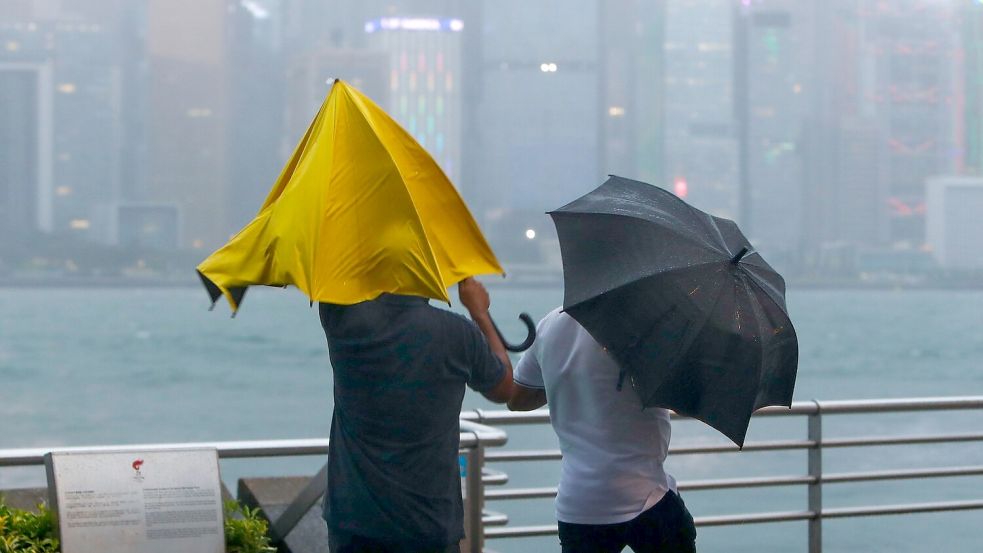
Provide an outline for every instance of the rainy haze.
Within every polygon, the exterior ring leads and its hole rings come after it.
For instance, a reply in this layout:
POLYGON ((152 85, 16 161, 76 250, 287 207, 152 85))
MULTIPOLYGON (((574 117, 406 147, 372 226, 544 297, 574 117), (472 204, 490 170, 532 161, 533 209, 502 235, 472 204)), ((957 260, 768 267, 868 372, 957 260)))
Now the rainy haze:
MULTIPOLYGON (((788 314, 799 342, 794 401, 983 396, 983 20, 983 0, 0 0, 0 451, 16 448, 326 438, 332 421, 333 376, 316 303, 293 287, 252 286, 234 321, 224 300, 213 311, 195 268, 255 218, 339 78, 376 104, 431 156, 469 211, 506 276, 480 275, 491 296, 491 312, 510 342, 525 338, 520 311, 538 321, 564 301, 564 266, 559 237, 550 215, 617 176, 659 187, 710 215, 735 222, 752 248, 747 258, 764 259, 784 280, 788 314)), ((824 538, 829 551, 912 553, 980 550, 980 509, 923 516, 871 517, 827 522, 824 538)), ((983 440, 955 444, 838 450, 823 454, 830 472, 982 465, 983 440)), ((983 468, 969 477, 824 487, 826 507, 956 500, 979 503, 983 468)), ((681 482, 805 474, 805 450, 668 456, 667 470, 681 482)), ((983 410, 942 413, 826 420, 823 432, 834 437, 980 434, 983 410)), ((808 509, 805 484, 738 490, 683 490, 696 519, 757 511, 799 514, 808 509)), ((701 552, 772 553, 807 550, 804 518, 798 522, 699 527, 701 552)), ((239 477, 318 473, 325 457, 222 461, 222 480, 234 491, 239 477)), ((489 509, 508 514, 508 527, 556 524, 552 498, 489 501, 489 509)), ((752 417, 746 442, 807 439, 804 417, 752 417)), ((557 486, 560 462, 495 463, 518 489, 557 486)), ((557 448, 553 429, 543 423, 508 427, 508 449, 557 448)), ((672 447, 730 443, 691 420, 673 420, 672 447)), ((559 550, 555 536, 489 540, 487 547, 506 553, 559 550)), ((0 490, 43 486, 44 470, 0 465, 0 490)), ((503 409, 468 391, 463 409, 503 409)), ((466 313, 453 286, 436 306, 466 313)))
POLYGON ((978 282, 983 252, 974 242, 983 232, 976 214, 983 208, 983 5, 971 0, 830 1, 728 0, 473 2, 451 1, 199 0, 7 0, 0 9, 0 225, 0 278, 10 280, 120 278, 190 279, 188 269, 252 219, 337 77, 354 85, 390 114, 433 156, 463 197, 501 260, 516 273, 552 274, 561 264, 555 231, 545 212, 563 206, 615 174, 660 186, 713 215, 737 221, 754 246, 794 284, 964 285, 978 282))

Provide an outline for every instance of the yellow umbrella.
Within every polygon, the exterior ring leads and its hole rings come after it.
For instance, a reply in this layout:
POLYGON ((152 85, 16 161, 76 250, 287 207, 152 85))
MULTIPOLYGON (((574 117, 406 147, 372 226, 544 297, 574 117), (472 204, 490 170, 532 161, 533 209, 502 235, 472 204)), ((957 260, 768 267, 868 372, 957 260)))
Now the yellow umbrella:
POLYGON ((321 108, 278 179, 255 219, 196 268, 214 302, 223 294, 236 312, 248 285, 296 286, 313 301, 340 304, 354 304, 374 298, 385 292, 428 297, 449 302, 447 288, 466 278, 480 274, 504 273, 457 191, 428 153, 375 103, 346 83, 337 79, 321 108))

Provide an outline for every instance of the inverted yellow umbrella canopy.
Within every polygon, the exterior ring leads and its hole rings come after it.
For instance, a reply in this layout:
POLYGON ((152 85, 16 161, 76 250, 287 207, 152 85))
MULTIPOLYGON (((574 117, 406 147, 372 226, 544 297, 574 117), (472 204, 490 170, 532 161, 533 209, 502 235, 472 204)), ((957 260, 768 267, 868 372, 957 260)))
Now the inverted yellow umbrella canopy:
POLYGON ((428 297, 449 302, 447 288, 473 275, 504 273, 456 189, 424 148, 371 100, 343 81, 336 80, 323 105, 277 180, 256 218, 196 268, 214 303, 223 295, 236 312, 248 285, 296 286, 313 301, 350 305, 371 299, 385 292, 428 297))

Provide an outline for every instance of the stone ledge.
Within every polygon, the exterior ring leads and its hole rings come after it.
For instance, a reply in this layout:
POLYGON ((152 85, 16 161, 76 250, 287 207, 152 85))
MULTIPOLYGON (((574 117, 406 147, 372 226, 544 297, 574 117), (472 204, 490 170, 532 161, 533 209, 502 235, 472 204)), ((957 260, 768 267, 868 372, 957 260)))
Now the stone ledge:
POLYGON ((12 508, 36 512, 38 503, 47 503, 47 488, 19 488, 21 489, 0 490, 0 497, 3 497, 5 504, 12 508))
MULTIPOLYGON (((244 478, 239 480, 237 494, 240 502, 251 508, 258 508, 261 515, 272 524, 286 509, 290 503, 310 481, 310 476, 291 477, 244 478)), ((328 553, 328 531, 321 514, 321 501, 318 501, 309 509, 279 547, 279 553, 328 553)))

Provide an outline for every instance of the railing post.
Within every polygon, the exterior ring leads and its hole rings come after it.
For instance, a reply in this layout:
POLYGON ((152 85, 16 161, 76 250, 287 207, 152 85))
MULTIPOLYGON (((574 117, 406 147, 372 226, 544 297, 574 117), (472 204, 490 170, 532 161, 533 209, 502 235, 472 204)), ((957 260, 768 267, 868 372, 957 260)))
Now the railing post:
POLYGON ((822 462, 822 408, 819 400, 812 400, 816 407, 815 412, 809 415, 808 424, 808 439, 813 443, 808 452, 808 473, 813 479, 808 488, 808 509, 813 515, 808 524, 809 553, 822 553, 822 479, 823 475, 822 462))
POLYGON ((466 549, 463 553, 482 553, 484 542, 483 512, 484 508, 484 490, 482 478, 484 457, 484 447, 479 439, 476 445, 466 448, 462 454, 463 461, 462 466, 463 490, 464 494, 465 540, 466 549))

